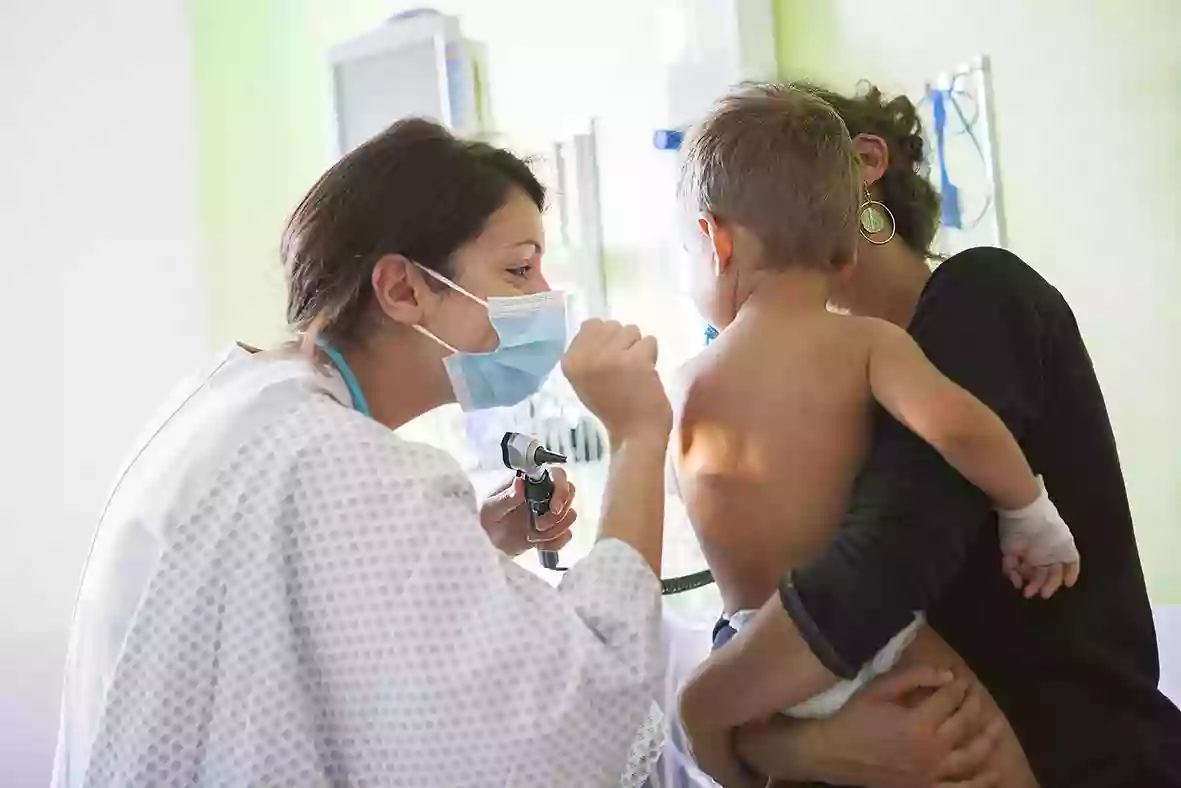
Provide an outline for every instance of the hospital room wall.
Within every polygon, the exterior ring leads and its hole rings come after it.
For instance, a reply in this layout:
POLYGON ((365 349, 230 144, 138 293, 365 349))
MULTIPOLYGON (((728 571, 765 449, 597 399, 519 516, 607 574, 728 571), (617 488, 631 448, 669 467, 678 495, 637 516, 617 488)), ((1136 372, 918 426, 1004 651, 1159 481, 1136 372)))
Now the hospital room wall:
MULTIPOLYGON (((344 0, 330 4, 308 0, 190 0, 199 131, 202 261, 209 278, 212 338, 216 344, 239 338, 264 344, 284 336, 282 272, 278 260, 278 243, 284 220, 306 189, 332 160, 328 48, 374 29, 396 12, 421 4, 383 0, 344 0)), ((668 333, 665 344, 670 360, 701 344, 699 331, 672 332, 667 310, 651 311, 652 293, 669 290, 667 264, 671 235, 664 225, 671 212, 652 207, 670 204, 675 155, 652 148, 652 132, 666 123, 668 46, 656 35, 679 0, 612 0, 591 4, 552 3, 547 0, 444 0, 429 5, 460 17, 462 32, 486 46, 489 90, 496 131, 508 145, 541 144, 584 129, 593 116, 598 126, 603 231, 612 313, 668 333)))
POLYGON ((0 3, 0 167, 0 230, 5 332, 0 417, 0 783, 5 788, 31 788, 48 783, 59 708, 60 684, 72 607, 82 566, 104 498, 137 433, 166 392, 207 353, 206 305, 196 250, 195 148, 189 51, 183 0, 124 0, 115 4, 80 0, 6 0, 0 3))
POLYGON ((1175 304, 1181 289, 1181 54, 1176 42, 1181 6, 1171 0, 991 0, 910 0, 898 9, 876 0, 777 0, 777 48, 783 78, 812 77, 845 89, 868 77, 885 89, 910 90, 927 78, 983 52, 991 56, 994 77, 996 132, 1010 246, 1060 288, 1075 309, 1107 398, 1132 501, 1141 553, 1154 603, 1181 603, 1181 444, 1181 312, 1175 304))

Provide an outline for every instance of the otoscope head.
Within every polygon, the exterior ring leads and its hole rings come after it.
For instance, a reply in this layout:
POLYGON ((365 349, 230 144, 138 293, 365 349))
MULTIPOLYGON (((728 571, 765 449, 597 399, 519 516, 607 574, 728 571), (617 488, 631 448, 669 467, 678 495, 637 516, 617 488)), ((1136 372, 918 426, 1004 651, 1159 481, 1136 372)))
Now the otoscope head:
POLYGON ((568 459, 563 455, 549 450, 535 439, 520 433, 506 432, 501 442, 502 460, 507 468, 518 471, 531 478, 538 478, 547 464, 556 464, 565 463, 568 459))

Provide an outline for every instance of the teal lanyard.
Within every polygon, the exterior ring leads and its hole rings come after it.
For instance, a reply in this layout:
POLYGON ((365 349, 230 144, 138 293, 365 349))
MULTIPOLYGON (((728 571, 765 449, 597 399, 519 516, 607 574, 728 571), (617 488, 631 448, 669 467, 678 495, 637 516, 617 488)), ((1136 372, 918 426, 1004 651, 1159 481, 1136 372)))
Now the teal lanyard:
POLYGON ((327 356, 342 377, 349 392, 354 409, 366 416, 372 418, 372 414, 354 373, 341 353, 321 338, 316 338, 316 344, 327 356))

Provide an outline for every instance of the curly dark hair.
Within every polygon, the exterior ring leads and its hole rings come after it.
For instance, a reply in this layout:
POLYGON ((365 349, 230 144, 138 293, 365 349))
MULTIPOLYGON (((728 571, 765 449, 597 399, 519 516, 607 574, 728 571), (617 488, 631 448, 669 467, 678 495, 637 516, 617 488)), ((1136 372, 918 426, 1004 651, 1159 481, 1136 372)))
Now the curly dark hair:
POLYGON ((924 140, 921 123, 914 103, 903 94, 887 99, 880 89, 868 82, 862 82, 856 95, 848 97, 814 84, 794 82, 794 87, 807 91, 829 103, 841 117, 852 137, 869 133, 884 139, 889 151, 888 166, 878 184, 880 191, 878 197, 894 215, 897 233, 912 249, 933 258, 930 248, 938 226, 939 212, 939 195, 931 183, 918 172, 924 158, 924 140))

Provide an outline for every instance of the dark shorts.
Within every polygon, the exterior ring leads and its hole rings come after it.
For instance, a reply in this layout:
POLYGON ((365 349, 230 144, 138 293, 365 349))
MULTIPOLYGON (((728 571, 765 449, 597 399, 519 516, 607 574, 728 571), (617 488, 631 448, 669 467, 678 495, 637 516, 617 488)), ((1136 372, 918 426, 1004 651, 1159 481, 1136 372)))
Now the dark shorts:
POLYGON ((712 639, 712 651, 722 647, 738 633, 729 624, 728 618, 720 617, 713 628, 712 639))

